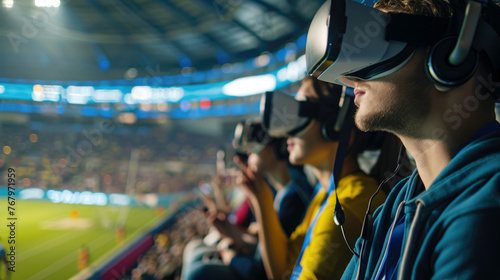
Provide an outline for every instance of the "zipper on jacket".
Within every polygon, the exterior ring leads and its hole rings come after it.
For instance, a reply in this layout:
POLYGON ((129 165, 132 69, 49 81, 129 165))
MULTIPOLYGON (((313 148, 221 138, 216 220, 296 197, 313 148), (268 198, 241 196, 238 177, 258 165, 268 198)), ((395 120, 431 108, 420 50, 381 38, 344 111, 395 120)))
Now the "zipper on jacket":
POLYGON ((407 240, 402 255, 401 262, 398 275, 398 279, 410 279, 406 276, 408 276, 408 269, 406 264, 408 261, 409 256, 410 252, 410 247, 412 242, 414 238, 414 234, 418 220, 419 217, 422 209, 425 207, 425 203, 420 199, 419 198, 416 202, 417 206, 415 214, 409 231, 407 240))
POLYGON ((400 217, 401 211, 406 202, 407 201, 402 201, 398 206, 396 214, 393 222, 391 226, 391 228, 389 232, 389 238, 387 239, 387 243, 385 247, 382 260, 380 262, 379 266, 375 275, 376 278, 375 279, 379 276, 379 273, 381 273, 382 265, 383 262, 386 257, 386 255, 390 242, 389 242, 391 238, 395 225, 399 219, 400 217))

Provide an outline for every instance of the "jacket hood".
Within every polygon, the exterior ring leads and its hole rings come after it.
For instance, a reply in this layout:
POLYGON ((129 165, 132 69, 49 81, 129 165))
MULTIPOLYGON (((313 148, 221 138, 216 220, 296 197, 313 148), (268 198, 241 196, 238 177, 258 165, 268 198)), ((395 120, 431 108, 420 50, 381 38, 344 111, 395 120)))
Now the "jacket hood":
MULTIPOLYGON (((436 178, 428 189, 417 196, 412 195, 417 190, 413 189, 406 195, 408 204, 414 204, 418 200, 424 203, 426 207, 434 208, 432 206, 439 204, 453 197, 455 197, 474 187, 482 185, 480 183, 499 173, 500 167, 500 162, 498 162, 498 154, 500 154, 500 132, 496 132, 475 140, 470 143, 460 151, 440 173, 436 178)), ((413 183, 420 179, 416 170, 408 180, 413 183)), ((419 184, 410 184, 417 187, 419 184)), ((483 204, 482 207, 487 207, 487 204, 483 204)))

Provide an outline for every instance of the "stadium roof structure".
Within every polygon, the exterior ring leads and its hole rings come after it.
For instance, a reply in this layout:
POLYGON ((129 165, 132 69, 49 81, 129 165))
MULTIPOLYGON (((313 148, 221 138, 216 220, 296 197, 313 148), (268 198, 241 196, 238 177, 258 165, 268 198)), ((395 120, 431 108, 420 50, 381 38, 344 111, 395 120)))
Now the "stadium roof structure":
POLYGON ((0 30, 3 40, 0 40, 0 78, 9 78, 35 80, 94 80, 134 78, 138 77, 172 75, 198 70, 206 71, 225 64, 245 61, 256 58, 265 52, 274 53, 305 34, 312 18, 324 0, 66 0, 2 0, 0 30))

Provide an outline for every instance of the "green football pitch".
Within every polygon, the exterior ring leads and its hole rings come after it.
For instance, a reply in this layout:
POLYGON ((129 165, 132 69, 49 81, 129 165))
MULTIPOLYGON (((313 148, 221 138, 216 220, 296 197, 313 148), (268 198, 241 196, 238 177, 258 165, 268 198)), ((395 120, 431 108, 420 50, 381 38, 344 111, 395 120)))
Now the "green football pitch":
MULTIPOLYGON (((8 244, 8 238, 11 234, 7 225, 14 220, 8 220, 7 197, 0 197, 0 209, 3 222, 0 231, 1 241, 8 255, 11 245, 15 246, 16 259, 15 272, 11 272, 11 280, 69 279, 78 272, 78 249, 85 245, 89 252, 89 265, 101 263, 111 255, 138 235, 149 229, 158 220, 166 218, 166 211, 160 214, 152 208, 76 205, 58 204, 42 201, 16 200, 15 211, 15 244, 8 244), (116 226, 121 223, 125 224, 125 241, 117 244, 116 226)), ((0 267, 0 279, 3 279, 4 268, 0 267)))

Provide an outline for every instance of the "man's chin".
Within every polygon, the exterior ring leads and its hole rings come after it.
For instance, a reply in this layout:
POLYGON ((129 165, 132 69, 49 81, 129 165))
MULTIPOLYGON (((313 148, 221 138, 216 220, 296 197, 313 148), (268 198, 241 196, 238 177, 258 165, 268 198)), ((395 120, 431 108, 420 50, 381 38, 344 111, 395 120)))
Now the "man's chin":
POLYGON ((257 173, 259 172, 259 167, 253 164, 249 164, 249 167, 252 172, 257 173))
POLYGON ((366 132, 371 131, 371 127, 370 126, 369 121, 367 121, 366 117, 360 114, 358 113, 360 112, 356 112, 355 119, 355 124, 360 131, 366 132))
POLYGON ((383 129, 380 124, 380 119, 375 116, 370 116, 361 114, 358 112, 356 112, 355 119, 355 123, 358 129, 364 132, 382 131, 383 129))
POLYGON ((294 165, 300 165, 305 164, 302 161, 302 159, 300 157, 296 156, 292 153, 290 153, 289 160, 290 163, 294 165))

